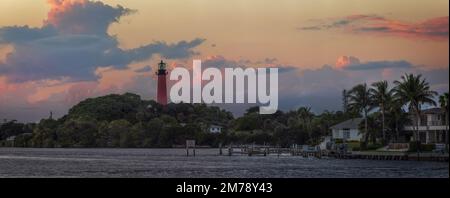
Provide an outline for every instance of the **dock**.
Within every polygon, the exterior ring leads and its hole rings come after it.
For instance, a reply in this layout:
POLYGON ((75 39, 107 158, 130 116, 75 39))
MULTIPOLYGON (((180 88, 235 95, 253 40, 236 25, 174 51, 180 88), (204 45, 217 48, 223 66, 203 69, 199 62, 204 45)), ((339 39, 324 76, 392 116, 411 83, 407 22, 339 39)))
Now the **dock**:
POLYGON ((276 156, 284 155, 297 156, 305 158, 317 158, 319 159, 325 157, 339 159, 356 159, 375 160, 398 161, 426 161, 449 162, 449 153, 421 153, 418 155, 417 153, 399 152, 388 152, 366 151, 343 152, 330 150, 320 150, 320 148, 315 146, 310 146, 302 145, 304 146, 293 145, 289 148, 284 148, 275 146, 259 145, 229 145, 226 152, 222 152, 223 147, 220 147, 220 156, 225 153, 229 156, 237 155, 258 156, 278 155, 276 156))
MULTIPOLYGON (((229 145, 227 149, 228 156, 237 155, 242 155, 255 156, 262 155, 260 156, 277 155, 277 156, 284 155, 298 156, 309 157, 313 157, 322 158, 322 153, 319 148, 306 146, 300 147, 294 145, 290 148, 284 148, 275 146, 257 145, 229 145)), ((220 148, 220 155, 224 154, 223 153, 222 148, 220 148)))
POLYGON ((447 152, 447 154, 429 153, 419 153, 421 154, 413 153, 397 153, 381 152, 383 153, 375 152, 351 152, 353 153, 343 154, 337 154, 339 153, 330 154, 330 157, 333 157, 339 159, 357 159, 380 160, 385 160, 408 161, 427 161, 448 162, 449 160, 449 156, 447 152))

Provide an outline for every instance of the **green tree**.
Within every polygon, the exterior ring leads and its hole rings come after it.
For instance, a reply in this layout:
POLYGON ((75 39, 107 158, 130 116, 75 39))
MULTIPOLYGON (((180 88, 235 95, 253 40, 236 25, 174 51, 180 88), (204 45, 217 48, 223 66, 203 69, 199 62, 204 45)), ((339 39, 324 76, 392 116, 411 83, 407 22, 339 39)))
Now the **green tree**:
POLYGON ((109 122, 105 121, 99 121, 97 124, 97 133, 95 134, 96 144, 97 147, 105 148, 106 147, 111 147, 109 131, 108 130, 109 122))
POLYGON ((147 130, 145 131, 144 138, 143 146, 146 147, 151 147, 155 146, 159 147, 160 146, 158 143, 160 134, 163 129, 164 125, 164 122, 159 118, 154 118, 147 123, 147 130))
POLYGON ((120 147, 125 145, 128 144, 128 136, 125 134, 130 131, 131 125, 128 121, 124 119, 119 119, 121 120, 115 120, 110 122, 107 129, 108 133, 109 145, 112 147, 120 147))
POLYGON ((314 116, 315 115, 311 112, 311 108, 309 107, 300 107, 297 111, 299 118, 305 125, 309 126, 311 123, 311 121, 314 116))
MULTIPOLYGON (((368 138, 369 142, 371 142, 373 146, 374 145, 377 143, 376 140, 379 135, 379 133, 377 133, 380 129, 381 124, 380 121, 381 113, 375 112, 377 113, 375 113, 368 115, 367 120, 368 128, 368 132, 365 134, 368 138)), ((359 127, 360 129, 360 130, 365 128, 365 123, 360 123, 359 127)))
POLYGON ((90 98, 83 101, 79 103, 73 107, 69 110, 68 118, 71 119, 86 118, 95 119, 99 121, 104 121, 102 120, 111 121, 121 119, 125 119, 132 123, 136 122, 136 114, 140 108, 142 108, 147 104, 141 100, 139 95, 128 93, 122 95, 114 94, 109 95, 96 98, 90 98))
POLYGON ((439 103, 441 108, 444 113, 445 111, 445 121, 444 123, 446 127, 445 134, 445 143, 448 144, 448 139, 449 139, 448 135, 449 131, 448 127, 449 123, 449 94, 448 92, 439 96, 439 103))
POLYGON ((17 136, 21 134, 27 133, 31 133, 33 129, 33 125, 31 124, 25 124, 17 122, 17 120, 12 120, 10 121, 5 121, 5 123, 1 124, 0 127, 0 140, 3 140, 9 137, 13 136, 17 136))
POLYGON ((385 112, 387 104, 392 100, 393 92, 393 90, 389 89, 388 85, 389 86, 387 81, 380 81, 372 84, 373 87, 370 90, 372 98, 373 96, 373 101, 376 106, 379 107, 379 110, 381 114, 381 118, 382 122, 381 121, 382 129, 382 139, 383 144, 386 144, 386 138, 385 117, 385 112))
POLYGON ((394 99, 389 102, 386 107, 387 107, 388 113, 389 118, 387 119, 391 128, 395 134, 395 138, 397 142, 398 142, 400 138, 400 134, 401 130, 403 127, 408 121, 408 114, 404 111, 402 102, 394 97, 394 99))
POLYGON ((54 147, 56 143, 57 136, 56 134, 56 130, 59 125, 59 122, 53 119, 42 119, 37 125, 34 129, 33 132, 32 143, 34 147, 54 147))
POLYGON ((395 94, 397 98, 401 101, 403 105, 407 105, 410 112, 413 112, 415 116, 416 130, 414 134, 414 139, 420 143, 419 134, 419 130, 421 111, 421 105, 426 104, 437 105, 433 98, 437 93, 431 90, 428 82, 426 82, 426 79, 422 78, 422 75, 406 74, 402 76, 400 81, 394 81, 395 86, 395 94))
POLYGON ((368 123, 367 116, 368 118, 368 113, 373 107, 373 103, 369 89, 368 89, 366 84, 360 84, 354 87, 349 91, 348 96, 349 108, 358 112, 362 112, 364 117, 364 146, 366 146, 368 142, 369 134, 368 127, 368 123))
POLYGON ((78 120, 69 119, 65 123, 58 128, 57 132, 58 142, 60 146, 65 147, 96 147, 96 141, 95 136, 97 132, 97 127, 96 123, 90 120, 78 120))

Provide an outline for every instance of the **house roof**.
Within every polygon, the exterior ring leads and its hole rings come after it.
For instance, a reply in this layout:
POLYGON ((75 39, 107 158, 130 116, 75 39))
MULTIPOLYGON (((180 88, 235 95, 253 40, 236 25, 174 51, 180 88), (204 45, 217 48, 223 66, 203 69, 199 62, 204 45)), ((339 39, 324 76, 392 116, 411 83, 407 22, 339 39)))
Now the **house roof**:
POLYGON ((347 120, 343 122, 342 122, 330 127, 332 129, 357 129, 359 128, 359 124, 361 123, 363 119, 361 118, 355 118, 347 120))
POLYGON ((219 128, 223 128, 223 126, 222 125, 212 124, 208 127, 213 128, 211 127, 219 128))
POLYGON ((443 113, 443 110, 440 108, 432 108, 423 110, 422 111, 421 113, 424 114, 439 114, 443 113))

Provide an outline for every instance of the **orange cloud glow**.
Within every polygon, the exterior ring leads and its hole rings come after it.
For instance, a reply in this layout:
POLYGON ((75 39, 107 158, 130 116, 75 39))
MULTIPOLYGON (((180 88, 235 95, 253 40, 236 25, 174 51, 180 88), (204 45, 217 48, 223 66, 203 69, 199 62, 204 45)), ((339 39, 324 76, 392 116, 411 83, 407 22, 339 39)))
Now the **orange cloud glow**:
POLYGON ((449 17, 447 16, 432 18, 422 21, 410 23, 411 22, 404 22, 375 15, 353 15, 337 18, 327 19, 325 24, 320 23, 316 25, 301 27, 300 30, 305 30, 309 31, 314 30, 320 30, 341 29, 346 32, 358 34, 386 35, 390 36, 394 36, 402 38, 417 38, 433 40, 444 40, 448 39, 449 33, 449 17))
POLYGON ((359 64, 360 62, 358 58, 351 56, 342 56, 337 59, 335 66, 338 69, 343 69, 348 66, 350 65, 359 64))
POLYGON ((60 22, 60 18, 59 16, 64 13, 72 7, 77 4, 85 4, 86 2, 86 0, 47 0, 47 1, 51 8, 47 15, 47 20, 44 22, 47 24, 51 24, 57 26, 60 22))
POLYGON ((382 35, 385 34, 395 35, 396 36, 410 38, 423 38, 435 40, 448 39, 449 31, 449 16, 433 18, 423 21, 415 23, 407 23, 395 20, 390 20, 386 19, 382 20, 376 20, 374 24, 369 24, 356 30, 360 32, 369 32, 382 35))

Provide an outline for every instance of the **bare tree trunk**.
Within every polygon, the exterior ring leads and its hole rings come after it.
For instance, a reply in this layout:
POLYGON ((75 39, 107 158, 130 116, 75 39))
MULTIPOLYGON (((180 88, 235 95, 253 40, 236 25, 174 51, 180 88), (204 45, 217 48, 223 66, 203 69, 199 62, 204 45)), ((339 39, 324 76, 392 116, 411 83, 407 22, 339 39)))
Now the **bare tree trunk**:
POLYGON ((420 126, 420 114, 418 113, 416 113, 416 131, 414 135, 415 135, 415 139, 418 143, 420 140, 419 128, 420 126))
POLYGON ((381 111, 382 115, 382 131, 383 141, 383 145, 387 144, 386 143, 386 139, 385 126, 385 113, 384 106, 382 103, 381 107, 382 105, 381 109, 382 107, 382 113, 381 111))
POLYGON ((396 141, 398 144, 399 140, 399 135, 400 137, 398 127, 398 122, 397 118, 394 119, 396 119, 395 123, 396 137, 396 141))
POLYGON ((365 137, 366 135, 365 140, 366 147, 368 145, 368 141, 369 137, 368 128, 367 111, 368 110, 364 109, 364 113, 365 129, 365 137))
POLYGON ((420 112, 419 114, 418 109, 416 114, 417 118, 417 122, 416 137, 417 153, 418 160, 420 160, 420 149, 421 145, 420 138, 419 130, 420 122, 420 112))
POLYGON ((449 134, 449 128, 448 124, 449 125, 448 121, 449 117, 448 118, 449 114, 448 116, 448 111, 446 108, 445 123, 446 127, 445 134, 445 144, 447 144, 448 146, 449 142, 449 138, 448 134, 449 136, 448 132, 449 134))

